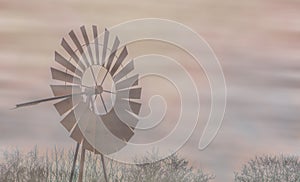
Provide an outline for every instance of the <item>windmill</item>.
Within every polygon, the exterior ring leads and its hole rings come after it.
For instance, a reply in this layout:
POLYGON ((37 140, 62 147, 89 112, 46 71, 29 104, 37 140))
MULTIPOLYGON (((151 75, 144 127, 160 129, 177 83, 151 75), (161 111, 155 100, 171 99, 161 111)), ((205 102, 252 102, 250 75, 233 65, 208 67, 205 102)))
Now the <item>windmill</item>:
POLYGON ((109 30, 105 29, 103 39, 99 39, 97 27, 93 25, 89 35, 85 26, 81 26, 79 32, 80 36, 73 31, 69 31, 68 38, 72 45, 63 37, 61 45, 65 52, 65 56, 55 51, 55 62, 61 69, 51 67, 52 78, 61 84, 50 85, 54 96, 49 98, 37 100, 16 105, 17 108, 33 105, 49 101, 58 101, 54 105, 57 111, 63 118, 61 122, 65 129, 70 133, 70 137, 76 141, 76 146, 72 170, 70 176, 72 182, 78 153, 81 145, 81 152, 79 176, 78 181, 82 182, 83 178, 85 150, 88 150, 101 155, 101 160, 105 179, 107 182, 107 177, 104 159, 104 155, 115 153, 124 147, 134 134, 135 127, 138 121, 137 116, 140 112, 141 104, 139 100, 141 97, 141 88, 138 84, 139 75, 129 76, 134 68, 134 64, 133 60, 129 61, 125 64, 128 53, 126 46, 119 48, 120 41, 117 36, 111 38, 109 30), (108 44, 110 40, 113 44, 108 44))

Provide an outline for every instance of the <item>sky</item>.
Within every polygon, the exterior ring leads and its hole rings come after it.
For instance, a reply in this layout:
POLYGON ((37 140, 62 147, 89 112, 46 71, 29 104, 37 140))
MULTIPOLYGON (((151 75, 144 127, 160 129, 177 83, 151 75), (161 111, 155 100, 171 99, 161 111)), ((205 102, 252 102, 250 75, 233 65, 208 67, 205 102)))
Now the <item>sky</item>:
MULTIPOLYGON (((215 140, 203 151, 197 150, 197 146, 209 112, 209 90, 207 79, 202 69, 194 69, 192 65, 186 63, 186 67, 195 78, 201 101, 201 106, 199 123, 190 139, 179 151, 180 155, 188 159, 193 166, 203 169, 216 175, 215 181, 229 181, 233 179, 234 175, 233 171, 239 171, 243 164, 256 155, 269 154, 283 154, 300 155, 300 125, 299 121, 300 115, 299 109, 300 103, 299 93, 300 69, 300 31, 299 14, 300 2, 296 0, 260 0, 246 1, 222 0, 178 1, 143 1, 131 0, 117 3, 117 2, 93 0, 85 1, 36 1, 32 0, 24 1, 0 0, 0 133, 0 149, 3 150, 15 147, 29 149, 36 145, 46 148, 53 148, 54 145, 64 147, 73 147, 75 143, 59 122, 62 118, 57 113, 51 103, 42 104, 37 107, 32 107, 16 110, 11 110, 16 103, 52 96, 49 84, 53 83, 49 67, 54 66, 54 50, 58 49, 62 37, 66 36, 69 31, 84 25, 90 26, 95 24, 102 30, 131 19, 146 18, 164 18, 177 21, 188 26, 204 38, 214 51, 220 62, 225 76, 227 89, 227 106, 222 126, 215 140)), ((180 59, 184 65, 184 57, 172 47, 167 47, 151 42, 146 42, 128 46, 134 51, 131 56, 141 55, 150 49, 155 52, 171 55, 180 59)), ((167 124, 161 127, 157 132, 166 133, 169 129, 167 124)), ((166 91, 167 87, 162 89, 166 91)))

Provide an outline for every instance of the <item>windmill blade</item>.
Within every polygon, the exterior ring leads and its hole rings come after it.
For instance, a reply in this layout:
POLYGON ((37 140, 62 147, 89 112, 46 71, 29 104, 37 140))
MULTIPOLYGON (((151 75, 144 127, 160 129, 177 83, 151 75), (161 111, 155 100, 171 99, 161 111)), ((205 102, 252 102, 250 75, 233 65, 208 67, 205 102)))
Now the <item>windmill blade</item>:
POLYGON ((132 115, 131 113, 135 113, 133 114, 138 115, 140 111, 141 105, 141 103, 140 103, 129 101, 130 109, 130 110, 127 110, 126 108, 127 113, 125 115, 128 119, 127 121, 128 125, 132 127, 134 129, 138 123, 139 119, 132 115), (132 117, 134 117, 134 119, 129 119, 132 117), (127 116, 127 114, 129 115, 131 116, 127 116), (130 111, 130 113, 128 112, 130 111))
POLYGON ((52 79, 63 81, 71 83, 81 84, 81 82, 80 78, 74 76, 64 72, 51 67, 52 79))
POLYGON ((108 42, 109 36, 109 32, 105 27, 104 38, 103 47, 102 56, 102 60, 101 65, 105 62, 107 49, 108 42))
POLYGON ((126 146, 126 142, 124 139, 120 139, 116 136, 108 129, 104 123, 104 122, 101 117, 95 117, 96 129, 95 132, 96 138, 95 136, 95 141, 92 143, 96 150, 95 149, 95 153, 100 153, 108 155, 109 154, 116 152, 122 148, 126 146))
POLYGON ((54 106, 60 115, 63 115, 64 114, 71 109, 76 105, 82 100, 82 97, 78 95, 73 96, 63 100, 59 102, 54 104, 54 106))
POLYGON ((75 109, 75 114, 80 115, 77 123, 71 133, 71 137, 78 142, 81 142, 83 138, 84 140, 86 137, 86 135, 82 133, 82 132, 86 130, 86 129, 90 124, 92 120, 91 118, 95 116, 95 113, 93 112, 89 109, 89 105, 85 103, 81 103, 83 108, 80 108, 77 112, 75 109))
POLYGON ((90 124, 91 120, 90 118, 92 118, 95 114, 95 113, 91 111, 89 107, 90 105, 89 101, 88 103, 81 102, 80 105, 82 106, 77 108, 76 107, 75 114, 80 117, 77 124, 78 124, 81 130, 81 131, 85 131, 89 124, 90 124))
POLYGON ((98 115, 97 117, 93 112, 91 116, 90 114, 89 121, 89 123, 83 132, 84 133, 85 139, 87 143, 86 147, 87 149, 91 149, 91 146, 90 148, 89 143, 92 147, 93 145, 93 150, 90 150, 94 152, 97 150, 94 149, 96 138, 96 122, 98 121, 97 119, 98 115))
POLYGON ((129 101, 129 104, 131 109, 130 112, 131 110, 134 114, 138 115, 140 111, 141 105, 141 103, 133 102, 134 101, 129 101))
POLYGON ((72 130, 70 136, 72 138, 79 143, 81 143, 84 138, 84 137, 77 123, 72 130))
POLYGON ((72 58, 79 66, 82 70, 85 70, 85 66, 84 65, 76 54, 72 49, 68 43, 66 42, 64 38, 63 37, 61 44, 61 45, 68 53, 72 58))
POLYGON ((120 43, 119 39, 118 38, 117 36, 114 41, 114 43, 110 54, 107 62, 106 69, 109 71, 114 58, 116 53, 118 49, 118 47, 120 43))
POLYGON ((60 123, 70 132, 75 125, 77 120, 76 121, 76 116, 81 116, 82 114, 85 110, 86 109, 84 104, 80 104, 76 105, 74 109, 69 112, 63 119, 60 123), (76 115, 75 117, 75 113, 76 111, 76 115))
POLYGON ((128 52, 126 46, 122 49, 122 51, 119 56, 117 60, 116 61, 116 62, 111 71, 111 75, 114 75, 115 73, 121 65, 122 63, 125 59, 128 54, 128 52))
POLYGON ((70 112, 69 112, 63 120, 62 119, 60 123, 68 130, 66 131, 69 131, 70 132, 72 128, 73 128, 76 123, 76 118, 73 110, 70 112))
POLYGON ((140 99, 141 97, 141 88, 134 88, 130 89, 117 91, 117 97, 127 99, 140 99))
POLYGON ((87 138, 84 138, 82 142, 82 146, 83 148, 92 152, 96 151, 95 150, 93 146, 85 139, 87 138))
POLYGON ((99 50, 98 39, 98 35, 97 26, 94 25, 92 26, 94 38, 95 44, 96 59, 96 64, 100 65, 99 56, 99 50))
POLYGON ((114 110, 119 112, 117 114, 121 121, 130 126, 134 129, 137 124, 139 120, 138 119, 135 115, 136 115, 140 112, 141 104, 142 103, 139 103, 122 99, 121 98, 117 98, 115 103, 114 110), (132 114, 133 113, 135 114, 132 114))
POLYGON ((69 32, 69 35, 72 40, 74 43, 77 49, 77 51, 78 49, 82 57, 85 62, 86 66, 89 67, 90 65, 90 64, 86 56, 81 44, 78 39, 76 35, 73 30, 69 32))
POLYGON ((113 76, 113 80, 116 82, 118 81, 124 77, 132 71, 133 71, 134 67, 134 62, 132 61, 130 61, 127 65, 122 68, 118 73, 113 76))
POLYGON ((129 140, 134 134, 133 130, 127 125, 122 121, 120 119, 115 112, 114 108, 113 110, 112 108, 111 111, 105 115, 100 116, 103 122, 109 131, 115 136, 122 140, 129 141, 129 140))
POLYGON ((139 75, 138 74, 131 77, 121 81, 115 84, 116 88, 116 90, 119 90, 131 87, 138 85, 138 81, 139 75))
POLYGON ((85 43, 86 44, 90 59, 92 64, 95 64, 93 54, 92 56, 92 51, 90 45, 89 39, 87 34, 86 31, 85 26, 82 26, 80 27, 82 35, 84 39, 85 43))
POLYGON ((114 110, 119 112, 117 114, 121 121, 132 128, 133 130, 139 121, 137 117, 136 117, 131 113, 139 113, 141 105, 140 104, 135 102, 129 101, 122 99, 118 99, 117 98, 114 110), (130 107, 134 107, 133 109, 130 107))
POLYGON ((77 69, 76 71, 76 68, 71 62, 67 60, 57 52, 55 50, 55 61, 61 65, 63 66, 70 71, 74 73, 80 77, 82 77, 82 72, 79 70, 77 69))
POLYGON ((80 143, 84 138, 84 137, 82 133, 82 129, 84 132, 84 130, 88 125, 89 122, 88 122, 91 115, 91 113, 89 109, 89 105, 85 103, 81 102, 80 104, 81 106, 76 108, 79 110, 75 110, 75 115, 76 115, 78 119, 79 116, 79 119, 78 121, 75 125, 71 132, 71 138, 72 138, 76 141, 80 143))
POLYGON ((71 85, 50 85, 52 91, 54 96, 58 96, 69 95, 73 93, 77 94, 82 92, 80 87, 79 86, 71 85))

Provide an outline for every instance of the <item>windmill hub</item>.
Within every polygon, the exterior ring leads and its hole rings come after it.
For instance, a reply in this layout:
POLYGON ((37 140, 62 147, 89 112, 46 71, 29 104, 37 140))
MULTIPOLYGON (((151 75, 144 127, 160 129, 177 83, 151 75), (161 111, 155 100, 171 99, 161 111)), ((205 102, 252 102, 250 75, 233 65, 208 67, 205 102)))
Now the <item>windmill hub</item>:
POLYGON ((101 85, 97 85, 99 86, 96 86, 95 91, 96 94, 101 94, 103 91, 103 87, 101 85))
POLYGON ((104 91, 102 86, 100 85, 96 86, 94 88, 90 87, 91 88, 85 88, 85 90, 84 90, 87 95, 96 95, 104 93, 102 92, 104 91))

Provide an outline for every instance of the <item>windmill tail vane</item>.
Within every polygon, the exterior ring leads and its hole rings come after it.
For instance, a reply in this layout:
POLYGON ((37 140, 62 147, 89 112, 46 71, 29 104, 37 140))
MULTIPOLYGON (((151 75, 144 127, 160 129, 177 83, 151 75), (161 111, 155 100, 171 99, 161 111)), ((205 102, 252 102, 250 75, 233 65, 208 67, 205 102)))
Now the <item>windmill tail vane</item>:
MULTIPOLYGON (((104 30, 103 40, 99 38, 97 26, 93 26, 89 32, 85 26, 81 26, 76 35, 74 30, 69 32, 68 36, 62 39, 61 44, 64 54, 55 51, 54 61, 59 68, 51 68, 52 79, 58 83, 50 86, 54 96, 47 98, 19 104, 17 104, 15 108, 30 106, 50 101, 55 101, 54 106, 57 111, 62 118, 61 123, 66 130, 70 133, 70 137, 75 140, 77 144, 74 159, 76 162, 79 144, 82 149, 81 156, 79 181, 82 181, 83 175, 85 149, 101 155, 105 179, 107 182, 107 177, 105 169, 104 155, 112 154, 122 149, 132 137, 138 121, 137 117, 141 108, 140 102, 142 89, 139 85, 139 74, 133 75, 131 73, 134 69, 134 61, 127 59, 128 51, 126 46, 119 48, 120 42, 117 36, 111 36, 107 29, 104 30)), ((69 181, 72 181, 74 172, 75 162, 74 163, 69 181)))

